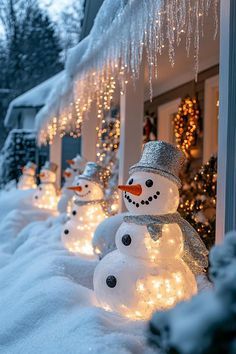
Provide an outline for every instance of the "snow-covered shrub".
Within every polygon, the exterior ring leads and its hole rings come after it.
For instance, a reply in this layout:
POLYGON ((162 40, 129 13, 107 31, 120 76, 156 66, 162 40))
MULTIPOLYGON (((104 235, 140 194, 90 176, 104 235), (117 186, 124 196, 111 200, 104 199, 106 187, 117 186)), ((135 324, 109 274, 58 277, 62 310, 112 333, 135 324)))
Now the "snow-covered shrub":
POLYGON ((226 237, 223 245, 215 246, 212 251, 210 256, 211 268, 211 274, 215 285, 214 289, 203 292, 196 296, 190 301, 181 303, 171 310, 164 312, 154 314, 149 326, 149 338, 156 346, 168 354, 236 354, 236 253, 236 232, 230 232, 226 237))
POLYGON ((10 132, 0 153, 0 184, 1 188, 6 185, 10 181, 17 180, 21 173, 21 168, 29 161, 35 162, 36 152, 36 138, 35 133, 30 130, 16 129, 10 130, 10 132))

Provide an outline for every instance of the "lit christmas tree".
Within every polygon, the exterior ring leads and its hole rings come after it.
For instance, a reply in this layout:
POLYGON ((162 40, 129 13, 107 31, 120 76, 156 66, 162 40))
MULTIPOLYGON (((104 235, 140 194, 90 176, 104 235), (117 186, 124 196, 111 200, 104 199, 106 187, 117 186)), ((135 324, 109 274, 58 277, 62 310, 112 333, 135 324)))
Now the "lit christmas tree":
POLYGON ((181 201, 179 209, 180 214, 194 227, 201 237, 209 250, 212 247, 215 241, 215 230, 216 208, 216 196, 217 174, 217 158, 213 155, 205 165, 203 165, 190 184, 185 185, 185 189, 182 190, 181 201))

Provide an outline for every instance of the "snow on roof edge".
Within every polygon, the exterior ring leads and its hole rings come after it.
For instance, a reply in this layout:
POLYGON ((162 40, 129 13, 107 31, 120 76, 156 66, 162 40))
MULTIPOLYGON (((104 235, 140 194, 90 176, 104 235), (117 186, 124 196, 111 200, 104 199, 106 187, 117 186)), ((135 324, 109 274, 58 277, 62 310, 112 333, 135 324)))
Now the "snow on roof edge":
POLYGON ((27 91, 21 95, 12 100, 9 105, 4 121, 4 125, 7 127, 11 127, 14 123, 15 117, 15 111, 28 107, 31 108, 39 108, 44 106, 51 91, 55 84, 63 74, 65 70, 63 70, 40 84, 27 91))

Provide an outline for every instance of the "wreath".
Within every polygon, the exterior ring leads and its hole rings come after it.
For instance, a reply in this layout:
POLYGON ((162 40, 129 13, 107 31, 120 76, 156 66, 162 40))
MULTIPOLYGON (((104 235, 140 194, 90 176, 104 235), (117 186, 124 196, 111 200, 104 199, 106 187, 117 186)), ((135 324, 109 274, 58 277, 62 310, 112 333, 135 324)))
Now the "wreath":
POLYGON ((183 99, 178 109, 178 111, 174 118, 174 132, 177 146, 184 152, 187 158, 191 157, 190 153, 191 149, 196 143, 197 135, 199 124, 199 112, 197 100, 194 98, 186 97, 188 98, 183 99))

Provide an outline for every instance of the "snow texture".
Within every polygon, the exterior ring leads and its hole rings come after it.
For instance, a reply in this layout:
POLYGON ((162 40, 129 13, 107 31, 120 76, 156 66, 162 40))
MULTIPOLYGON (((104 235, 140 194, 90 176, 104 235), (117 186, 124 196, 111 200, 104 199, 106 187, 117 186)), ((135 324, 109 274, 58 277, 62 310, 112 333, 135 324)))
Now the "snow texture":
POLYGON ((31 204, 32 191, 25 191, 13 190, 7 193, 2 192, 0 196, 0 277, 1 288, 0 305, 0 350, 1 354, 76 353, 83 354, 92 353, 117 354, 140 353, 151 354, 157 352, 146 341, 146 322, 133 322, 121 317, 117 313, 107 312, 98 306, 92 287, 93 273, 98 261, 84 259, 74 256, 64 249, 60 240, 61 230, 67 218, 65 214, 58 216, 51 216, 44 220, 40 212, 32 208, 31 204))

